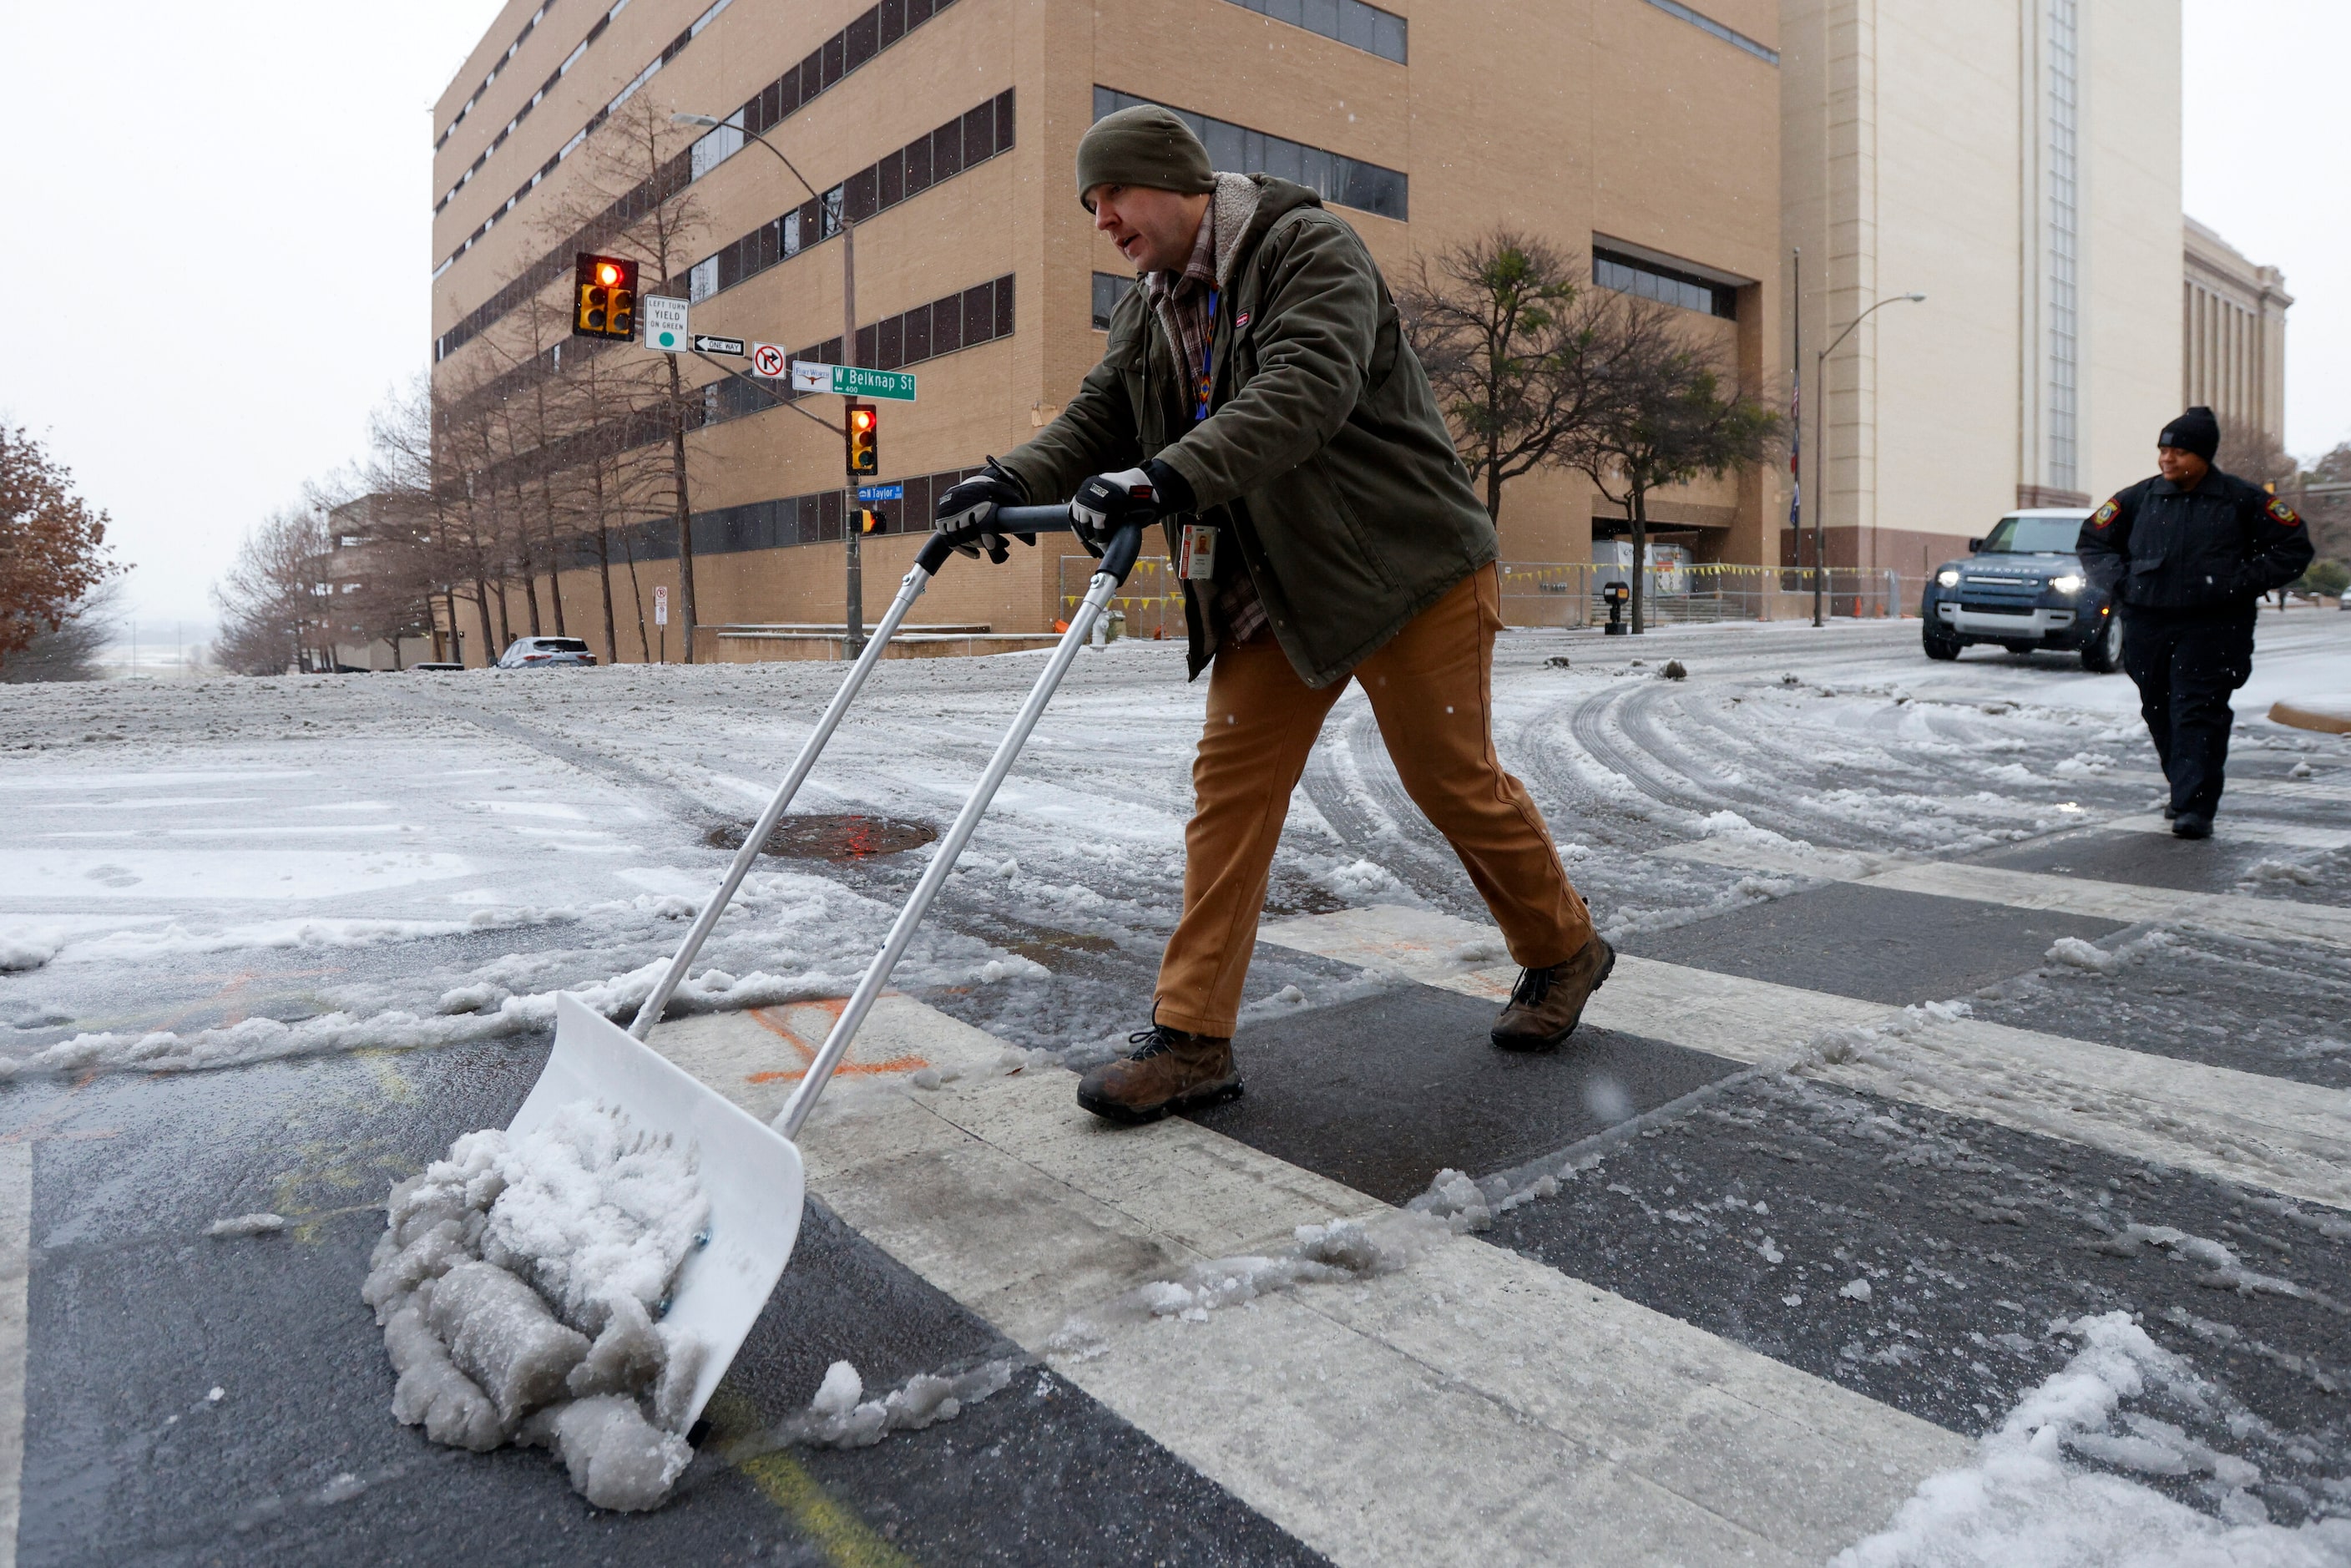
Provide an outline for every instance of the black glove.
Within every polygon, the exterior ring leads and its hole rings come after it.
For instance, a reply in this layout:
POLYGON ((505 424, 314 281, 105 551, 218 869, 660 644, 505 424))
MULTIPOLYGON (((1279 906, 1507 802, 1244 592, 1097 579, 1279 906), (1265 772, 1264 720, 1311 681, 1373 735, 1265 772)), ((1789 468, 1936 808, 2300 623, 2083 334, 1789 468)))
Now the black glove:
MULTIPOLYGON (((957 552, 975 559, 984 549, 992 561, 999 564, 1007 559, 1008 549, 1004 537, 983 529, 998 507, 1027 506, 1029 498, 1023 483, 990 455, 984 472, 956 483, 938 497, 935 508, 934 532, 951 535, 974 535, 973 542, 956 544, 957 552)), ((1033 535, 1022 535, 1023 542, 1033 544, 1033 535)))
POLYGON ((1097 558, 1121 527, 1147 523, 1176 511, 1189 509, 1193 496, 1188 483, 1171 465, 1154 458, 1139 468, 1094 476, 1082 482, 1069 505, 1074 531, 1081 544, 1097 558))

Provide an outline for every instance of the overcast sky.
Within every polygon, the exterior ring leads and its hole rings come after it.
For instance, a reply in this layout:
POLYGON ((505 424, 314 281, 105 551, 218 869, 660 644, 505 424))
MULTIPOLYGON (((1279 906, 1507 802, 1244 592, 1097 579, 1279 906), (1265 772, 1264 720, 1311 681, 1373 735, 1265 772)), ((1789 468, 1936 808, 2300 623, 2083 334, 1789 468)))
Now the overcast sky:
MULTIPOLYGON (((209 589, 250 523, 362 451, 368 410, 423 367, 428 343, 430 106, 498 8, 493 0, 406 0, 392 7, 272 0, 196 5, 131 0, 97 13, 76 5, 12 6, 8 46, 19 68, 0 104, 0 144, 18 149, 1 177, 21 294, 0 370, 0 415, 26 424, 74 469, 81 492, 111 512, 142 642, 209 625, 209 589)), ((2291 315, 2288 445, 2308 456, 2351 434, 2351 139, 2342 131, 2340 68, 2351 56, 2351 5, 2340 0, 2187 0, 2185 207, 2256 260, 2282 267, 2297 301, 2291 315)))

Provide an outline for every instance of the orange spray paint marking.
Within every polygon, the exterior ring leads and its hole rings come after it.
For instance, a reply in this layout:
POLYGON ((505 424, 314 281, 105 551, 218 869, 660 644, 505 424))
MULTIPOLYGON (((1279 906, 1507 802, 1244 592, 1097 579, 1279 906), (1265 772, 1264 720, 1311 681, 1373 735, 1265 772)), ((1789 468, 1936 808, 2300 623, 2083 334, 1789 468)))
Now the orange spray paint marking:
MULTIPOLYGON (((877 1062, 842 1061, 835 1070, 839 1075, 869 1075, 914 1071, 929 1065, 925 1058, 909 1054, 877 1062)), ((774 1009, 752 1009, 748 1015, 764 1028, 785 1040, 809 1062, 812 1063, 818 1051, 779 1018, 769 1016, 774 1009)), ((766 1071, 747 1075, 747 1082, 754 1083, 797 1081, 805 1075, 806 1066, 797 1071, 766 1071)), ((796 1005, 820 1008, 837 1019, 845 1006, 847 998, 824 998, 796 1005)))

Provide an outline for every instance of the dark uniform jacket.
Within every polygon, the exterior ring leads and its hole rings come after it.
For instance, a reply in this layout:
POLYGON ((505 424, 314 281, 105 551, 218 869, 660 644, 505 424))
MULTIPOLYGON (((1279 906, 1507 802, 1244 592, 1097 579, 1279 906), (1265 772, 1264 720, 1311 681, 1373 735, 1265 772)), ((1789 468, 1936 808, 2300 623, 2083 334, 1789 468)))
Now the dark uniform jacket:
POLYGON ((2237 610, 2250 616, 2260 595, 2295 580, 2313 560, 2314 549, 2300 517, 2287 503, 2241 479, 2211 467, 2195 486, 2186 490, 2158 476, 2116 493, 2083 523, 2077 549, 2085 576, 2126 608, 2154 610, 2237 610))
MULTIPOLYGON (((1247 566, 1277 640, 1302 681, 1316 688, 1340 680, 1449 589, 1498 555, 1497 533, 1471 486, 1377 267, 1355 232, 1302 185, 1256 174, 1260 192, 1216 312, 1210 414, 1195 424, 1177 397, 1176 355, 1137 287, 1113 311, 1105 354, 1057 419, 1003 462, 1038 499, 1069 496, 1087 476, 1160 457, 1188 481, 1201 521, 1223 527, 1247 566)), ((1205 598, 1186 583, 1192 673, 1196 676, 1212 653, 1205 598)))

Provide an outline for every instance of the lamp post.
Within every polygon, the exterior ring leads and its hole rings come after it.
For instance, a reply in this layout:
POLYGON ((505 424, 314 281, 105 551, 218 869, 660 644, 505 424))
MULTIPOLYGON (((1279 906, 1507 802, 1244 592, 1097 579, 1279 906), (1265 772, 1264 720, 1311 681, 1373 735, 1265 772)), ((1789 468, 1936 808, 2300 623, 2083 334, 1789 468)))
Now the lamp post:
POLYGON ((1824 378, 1826 360, 1854 330, 1878 309, 1895 302, 1923 302, 1927 297, 1921 292, 1912 292, 1880 299, 1860 313, 1816 358, 1816 438, 1814 517, 1814 601, 1813 623, 1816 628, 1823 625, 1825 583, 1824 529, 1826 493, 1827 450, 1825 443, 1826 411, 1824 378))
MULTIPOLYGON (((853 659, 862 650, 864 640, 862 608, 862 534, 853 484, 844 487, 841 511, 845 556, 844 659, 853 659)), ((842 244, 843 363, 853 368, 857 363, 853 227, 847 205, 847 192, 844 184, 838 217, 842 244)), ((673 114, 673 123, 711 129, 730 128, 773 153, 818 205, 821 224, 823 197, 784 153, 761 132, 751 132, 719 117, 683 111, 673 114)))

